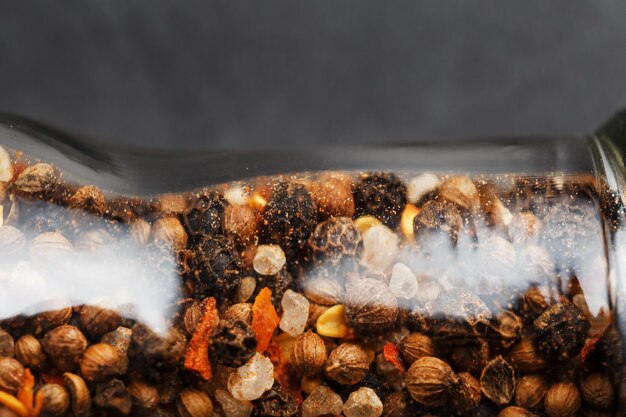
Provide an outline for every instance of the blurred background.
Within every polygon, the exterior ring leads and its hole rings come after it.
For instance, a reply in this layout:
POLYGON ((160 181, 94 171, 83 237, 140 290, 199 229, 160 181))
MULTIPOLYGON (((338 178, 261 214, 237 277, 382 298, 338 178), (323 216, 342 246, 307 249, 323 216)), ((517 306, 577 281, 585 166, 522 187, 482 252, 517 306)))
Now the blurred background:
POLYGON ((547 134, 556 135, 588 133, 626 103, 626 1, 531 0, 512 2, 474 0, 414 1, 319 0, 304 2, 289 0, 240 1, 94 0, 68 0, 61 2, 39 1, 0 1, 0 111, 16 113, 113 143, 189 149, 314 145, 324 143, 401 142, 483 136, 547 134))

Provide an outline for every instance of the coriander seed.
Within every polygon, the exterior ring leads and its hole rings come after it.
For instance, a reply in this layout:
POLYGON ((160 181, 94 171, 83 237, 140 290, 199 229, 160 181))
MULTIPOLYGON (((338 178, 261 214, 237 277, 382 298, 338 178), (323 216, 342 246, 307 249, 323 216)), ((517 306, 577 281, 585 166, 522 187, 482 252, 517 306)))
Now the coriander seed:
POLYGON ((370 365, 367 354, 360 346, 350 343, 343 343, 331 351, 325 366, 325 373, 327 377, 343 385, 352 385, 356 384, 364 379, 369 370, 370 365))
POLYGON ((70 405, 70 397, 66 389, 60 385, 56 384, 45 384, 38 389, 35 395, 35 398, 41 398, 42 404, 41 412, 43 416, 56 417, 64 416, 70 405))
POLYGON ((551 386, 546 393, 544 399, 544 407, 547 414, 551 417, 573 417, 581 406, 580 394, 574 384, 569 382, 561 382, 551 386))
POLYGON ((84 417, 88 415, 91 407, 91 400, 89 391, 85 382, 80 376, 67 372, 63 374, 64 383, 70 393, 71 403, 71 408, 75 417, 84 417))
POLYGON ((532 374, 521 377, 517 384, 515 395, 515 403, 517 406, 525 408, 529 410, 535 410, 540 408, 543 404, 544 397, 549 387, 545 377, 537 374, 532 374))
POLYGON ((600 373, 595 373, 585 377, 581 385, 582 400, 596 409, 607 410, 613 407, 615 397, 613 385, 610 379, 607 375, 600 373))
POLYGON ((291 356, 291 362, 295 369, 306 376, 314 376, 321 372, 326 361, 327 356, 325 343, 321 337, 310 330, 296 337, 291 356))
POLYGON ((80 368, 81 374, 87 381, 99 382, 124 373, 125 364, 124 359, 113 346, 105 343, 98 343, 88 347, 83 354, 80 363, 80 368))
POLYGON ((201 391, 194 389, 186 389, 181 392, 176 401, 176 409, 181 417, 207 417, 213 415, 213 404, 208 395, 201 391))
POLYGON ((514 368, 510 365, 499 355, 489 362, 482 371, 480 378, 480 384, 483 394, 494 403, 498 405, 504 405, 509 403, 512 399, 515 392, 516 381, 514 368))
POLYGON ((15 356, 25 367, 32 368, 39 368, 46 359, 46 355, 40 342, 33 335, 27 334, 18 339, 15 345, 15 356))
POLYGON ((77 327, 70 325, 62 325, 48 332, 44 337, 42 345, 48 356, 59 370, 64 371, 71 371, 77 368, 81 356, 87 347, 87 341, 84 335, 77 327))
POLYGON ((20 362, 15 359, 6 357, 0 357, 0 391, 5 391, 11 395, 15 395, 22 383, 22 379, 24 375, 24 368, 20 362))
POLYGON ((409 393, 414 400, 418 403, 428 407, 437 407, 442 405, 449 400, 451 392, 451 387, 458 383, 458 378, 454 373, 451 367, 443 361, 434 357, 423 357, 416 360, 410 367, 405 376, 405 382, 409 393))
POLYGON ((420 333, 413 332, 403 338, 399 344, 399 348, 403 358, 409 366, 411 364, 421 357, 434 356, 435 348, 431 338, 420 333))

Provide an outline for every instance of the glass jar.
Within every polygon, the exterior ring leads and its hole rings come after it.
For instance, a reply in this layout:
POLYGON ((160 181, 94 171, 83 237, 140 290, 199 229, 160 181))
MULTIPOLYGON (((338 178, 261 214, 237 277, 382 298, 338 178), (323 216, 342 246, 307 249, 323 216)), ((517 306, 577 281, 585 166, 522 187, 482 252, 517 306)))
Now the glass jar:
POLYGON ((136 151, 87 142, 25 119, 3 115, 0 123, 0 415, 41 415, 276 416, 576 416, 617 416, 626 414, 622 344, 626 246, 624 230, 624 165, 615 142, 626 141, 626 114, 621 114, 596 133, 584 137, 475 140, 463 142, 298 150, 185 153, 136 151))

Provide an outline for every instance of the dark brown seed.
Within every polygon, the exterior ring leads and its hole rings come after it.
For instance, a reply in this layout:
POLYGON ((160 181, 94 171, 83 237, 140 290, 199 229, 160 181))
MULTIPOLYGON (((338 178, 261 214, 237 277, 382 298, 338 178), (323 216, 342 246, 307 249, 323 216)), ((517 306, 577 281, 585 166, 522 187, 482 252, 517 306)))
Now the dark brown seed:
POLYGON ((12 358, 4 357, 0 359, 0 390, 5 391, 12 395, 15 395, 21 385, 24 372, 24 368, 20 362, 12 358))
POLYGON ((383 282, 370 278, 363 278, 346 283, 346 316, 349 326, 360 332, 369 332, 380 333, 390 329, 397 324, 398 312, 398 306, 396 297, 383 282))
POLYGON ((350 343, 344 343, 333 349, 326 363, 325 372, 327 377, 343 385, 353 385, 363 380, 367 374, 370 366, 366 352, 360 346, 350 343))
POLYGON ((237 288, 242 276, 242 261, 233 241, 223 236, 215 236, 209 235, 204 238, 195 247, 193 251, 192 264, 192 279, 195 295, 200 298, 211 296, 220 297, 219 299, 230 299, 237 288))
POLYGON ((225 231, 235 236, 240 242, 244 243, 251 242, 256 233, 258 220, 257 214, 253 208, 247 205, 230 205, 226 207, 224 214, 224 227, 225 231))
POLYGON ((100 216, 104 214, 106 207, 105 197, 101 190, 94 186, 85 186, 78 189, 72 196, 69 201, 70 207, 76 209, 94 214, 100 216))
POLYGON ((399 344, 399 348, 403 358, 409 365, 419 358, 427 356, 435 356, 435 348, 431 338, 423 334, 414 332, 404 337, 399 344))
POLYGON ((465 372, 463 372, 458 374, 459 383, 454 385, 454 393, 452 400, 453 407, 462 415, 469 415, 472 411, 478 407, 482 396, 479 381, 470 374, 465 372))
POLYGON ((17 342, 15 346, 15 350, 16 358, 25 366, 31 368, 38 368, 46 360, 46 356, 44 352, 41 343, 33 336, 28 334, 21 337, 17 342))
POLYGON ((549 388, 544 397, 544 407, 547 414, 551 417, 570 417, 574 416, 580 407, 581 403, 580 395, 575 385, 569 382, 561 382, 563 383, 558 383, 549 388))
POLYGON ((123 358, 113 346, 103 343, 99 343, 90 346, 86 349, 80 361, 80 367, 81 375, 88 381, 103 381, 112 377, 125 373, 125 368, 126 364, 123 358))
POLYGON ((85 382, 80 376, 65 372, 63 376, 65 384, 70 394, 71 400, 71 406, 74 416, 79 417, 83 417, 89 414, 91 403, 91 399, 89 391, 85 382))
POLYGON ((613 385, 607 375, 600 373, 596 373, 586 376, 581 385, 581 390, 583 401, 595 408, 606 410, 611 409, 614 403, 614 398, 615 398, 613 385))
POLYGON ((514 345, 510 353, 510 358, 513 365, 518 369, 524 372, 537 372, 543 370, 548 365, 542 354, 538 350, 533 342, 527 338, 523 338, 521 341, 514 345))
POLYGON ((529 321, 533 321, 551 305, 553 301, 549 295, 549 289, 546 287, 532 287, 525 291, 520 301, 520 312, 525 319, 529 321))
POLYGON ((450 319, 464 321, 471 326, 475 326, 479 324, 488 325, 493 315, 485 303, 468 289, 463 288, 445 291, 439 294, 433 306, 433 315, 450 319))
POLYGON ((319 209, 320 216, 325 219, 329 217, 340 217, 338 216, 353 217, 355 210, 355 205, 353 196, 349 185, 343 180, 339 178, 322 179, 319 183, 313 185, 312 190, 312 195, 316 204, 319 209))
POLYGON ((313 231, 317 222, 317 208, 309 192, 304 185, 291 182, 280 182, 272 188, 272 193, 263 213, 263 225, 260 231, 260 238, 262 243, 272 243, 280 245, 289 255, 304 247, 309 236, 313 231))
POLYGON ((87 346, 87 340, 80 330, 74 326, 70 325, 62 325, 48 332, 43 339, 42 345, 48 356, 59 370, 64 371, 71 371, 77 368, 80 358, 87 346))
POLYGON ((548 353, 558 354, 562 357, 566 358, 573 354, 582 347, 590 327, 589 322, 583 312, 572 303, 567 302, 556 304, 551 307, 539 316, 534 322, 535 328, 538 334, 538 345, 540 349, 548 353))
POLYGON ((39 334, 68 323, 72 316, 72 307, 68 305, 59 309, 50 310, 37 314, 33 319, 33 324, 35 328, 35 334, 39 334))
POLYGON ((255 417, 296 417, 298 414, 298 406, 294 399, 285 392, 280 385, 276 384, 259 399, 254 402, 255 408, 253 412, 255 417))
POLYGON ((405 382, 409 393, 414 400, 418 403, 428 407, 438 407, 442 405, 450 399, 451 391, 451 387, 458 383, 458 378, 448 364, 435 357, 424 357, 415 361, 408 370, 405 376, 405 382))
POLYGON ((540 417, 536 414, 521 407, 511 406, 504 409, 499 413, 497 417, 540 417))
POLYGON ((39 199, 47 199, 53 194, 59 185, 60 181, 60 173, 56 168, 49 164, 43 163, 38 163, 24 169, 17 178, 14 184, 16 191, 20 194, 39 199))
POLYGON ((254 333, 249 325, 242 321, 222 321, 219 327, 211 337, 211 341, 209 345, 210 355, 213 361, 229 367, 239 367, 243 365, 256 353, 257 341, 254 333))
POLYGON ((56 417, 64 416, 70 405, 70 396, 66 389, 60 385, 56 384, 45 384, 38 389, 36 393, 36 398, 41 398, 42 403, 41 416, 56 417))
POLYGON ((122 318, 119 312, 112 309, 95 306, 83 306, 80 311, 79 322, 81 327, 86 334, 93 339, 98 339, 106 333, 110 332, 117 328, 120 325, 122 318))
POLYGON ((375 217, 384 224, 394 229, 399 223, 402 212, 407 202, 407 189, 405 185, 399 177, 392 173, 386 172, 373 172, 360 175, 358 184, 354 187, 353 193, 355 206, 355 212, 356 216, 371 215, 375 217))
POLYGON ((291 355, 291 361, 294 368, 304 375, 309 376, 313 376, 321 372, 326 361, 327 355, 325 343, 321 337, 311 331, 307 331, 296 338, 291 355))
POLYGON ((453 246, 457 242, 460 230, 463 224, 463 220, 457 207, 452 202, 431 200, 423 204, 420 211, 413 221, 414 235, 416 242, 421 246, 425 246, 427 250, 431 244, 431 240, 435 239, 440 236, 444 236, 453 246))
POLYGON ((173 371, 184 354, 187 340, 183 334, 177 329, 173 327, 163 336, 159 335, 146 326, 139 324, 135 324, 132 329, 132 337, 129 352, 130 366, 138 372, 151 379, 162 379, 163 375, 173 371))
POLYGON ((0 357, 13 357, 15 352, 15 343, 13 337, 7 332, 4 329, 0 328, 0 357))
POLYGON ((223 233, 224 213, 228 203, 220 193, 214 191, 202 192, 191 200, 190 208, 184 214, 184 222, 186 230, 191 236, 198 237, 202 237, 208 235, 214 235, 223 233))
POLYGON ((512 399, 515 392, 516 382, 514 368, 506 362, 501 356, 498 356, 490 361, 483 370, 480 377, 480 383, 483 394, 494 403, 498 405, 504 405, 509 403, 512 399))
POLYGON ((94 397, 94 403, 100 408, 112 413, 116 413, 124 415, 130 414, 132 403, 130 394, 124 385, 122 381, 115 379, 101 383, 96 386, 96 391, 94 397))
POLYGON ((309 238, 308 242, 314 261, 337 265, 346 259, 355 259, 359 258, 363 250, 363 241, 360 233, 351 218, 345 217, 335 217, 326 221, 319 223, 309 238))
POLYGON ((408 394, 405 390, 400 392, 394 392, 388 395, 385 399, 383 403, 383 417, 413 417, 415 414, 408 394))
POLYGON ((523 325, 521 318, 514 313, 508 310, 505 310, 497 315, 495 319, 495 323, 490 325, 490 330, 491 336, 495 338, 503 348, 510 348, 519 338, 523 325))
POLYGON ((521 407, 531 410, 539 409, 542 405, 544 396, 549 387, 549 386, 545 378, 540 375, 532 374, 530 375, 526 375, 519 379, 516 389, 515 396, 515 404, 521 407))
POLYGON ((488 361, 489 357, 489 345, 486 340, 478 338, 473 340, 469 340, 467 344, 463 345, 463 344, 446 349, 452 365, 456 370, 461 371, 476 373, 480 372, 484 368, 488 361))

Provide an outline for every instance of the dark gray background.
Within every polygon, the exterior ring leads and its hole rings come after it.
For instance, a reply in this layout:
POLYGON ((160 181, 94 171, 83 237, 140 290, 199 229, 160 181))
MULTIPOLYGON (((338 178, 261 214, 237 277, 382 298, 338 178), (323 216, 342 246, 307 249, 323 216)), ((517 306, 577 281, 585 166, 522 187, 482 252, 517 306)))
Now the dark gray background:
POLYGON ((210 1, 132 0, 0 1, 0 111, 9 111, 118 143, 147 144, 158 147, 206 148, 251 145, 258 147, 292 143, 372 142, 521 134, 562 134, 588 132, 626 103, 626 1, 527 0, 510 2, 498 0, 368 1, 316 0, 210 1))

